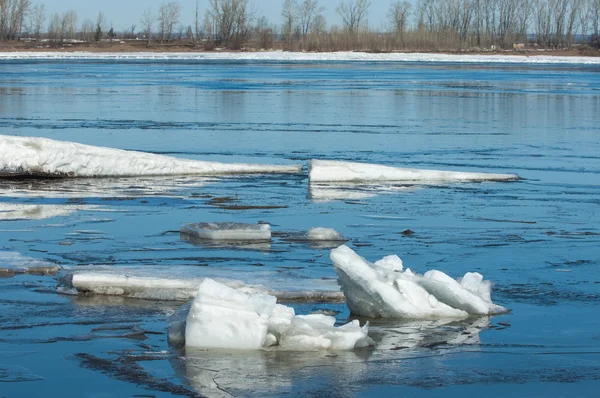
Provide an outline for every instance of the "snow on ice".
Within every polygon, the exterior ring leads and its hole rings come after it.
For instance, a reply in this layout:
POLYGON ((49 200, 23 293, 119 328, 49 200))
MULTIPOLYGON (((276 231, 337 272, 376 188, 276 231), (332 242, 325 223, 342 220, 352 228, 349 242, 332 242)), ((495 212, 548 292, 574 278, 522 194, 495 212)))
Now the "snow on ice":
POLYGON ((196 175, 250 174, 255 173, 301 173, 302 165, 229 164, 176 158, 162 155, 87 145, 35 137, 23 137, 0 135, 0 175, 9 176, 44 176, 67 177, 116 177, 139 176, 196 175))
POLYGON ((454 182, 512 181, 518 180, 519 176, 512 174, 500 174, 463 172, 432 170, 417 169, 393 167, 373 164, 339 161, 320 160, 310 160, 310 179, 311 183, 330 182, 381 182, 385 181, 392 182, 419 183, 454 182))
POLYGON ((505 308, 494 304, 491 299, 491 283, 477 273, 468 273, 461 279, 455 280, 440 271, 433 270, 421 275, 414 273, 409 269, 405 269, 400 259, 396 257, 387 257, 373 264, 361 257, 348 247, 344 245, 332 250, 330 255, 349 308, 355 315, 408 319, 464 318, 470 315, 490 315, 507 312, 505 308))

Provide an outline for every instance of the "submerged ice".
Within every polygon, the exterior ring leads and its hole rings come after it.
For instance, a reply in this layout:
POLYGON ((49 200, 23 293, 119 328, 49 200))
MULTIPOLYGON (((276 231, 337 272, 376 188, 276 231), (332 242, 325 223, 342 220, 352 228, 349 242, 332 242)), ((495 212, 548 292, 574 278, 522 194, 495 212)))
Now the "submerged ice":
POLYGON ((0 276, 8 275, 21 274, 52 275, 57 273, 62 268, 58 265, 53 263, 24 256, 16 252, 8 252, 2 251, 0 254, 0 276))
POLYGON ((233 223, 229 222, 221 223, 212 222, 210 223, 187 223, 181 226, 180 230, 181 234, 187 235, 197 239, 224 241, 271 241, 271 232, 270 225, 265 223, 254 224, 238 223, 233 223))
POLYGON ((334 317, 320 314, 304 315, 296 315, 294 309, 277 303, 276 297, 259 293, 249 294, 236 290, 210 279, 205 279, 201 284, 189 310, 185 328, 185 346, 197 348, 216 348, 253 350, 276 346, 282 350, 296 351, 315 350, 348 350, 371 345, 371 340, 367 337, 368 325, 361 327, 357 320, 336 328, 334 317))
POLYGON ((71 142, 58 141, 39 137, 23 137, 0 135, 0 175, 9 176, 94 177, 156 176, 177 175, 211 175, 265 173, 300 173, 302 165, 229 164, 176 158, 162 155, 87 145, 71 142))
POLYGON ((519 180, 519 176, 512 174, 501 174, 479 173, 403 168, 364 163, 323 160, 311 160, 309 169, 311 183, 336 182, 385 182, 426 183, 453 182, 511 181, 519 180))
POLYGON ((331 257, 349 308, 354 314, 363 316, 414 319, 461 318, 471 315, 488 315, 506 312, 505 308, 494 304, 491 299, 491 283, 484 280, 482 275, 477 273, 468 273, 457 281, 440 271, 432 270, 422 275, 414 273, 409 269, 404 269, 402 262, 397 256, 389 256, 373 264, 361 257, 348 247, 344 245, 331 251, 331 257))

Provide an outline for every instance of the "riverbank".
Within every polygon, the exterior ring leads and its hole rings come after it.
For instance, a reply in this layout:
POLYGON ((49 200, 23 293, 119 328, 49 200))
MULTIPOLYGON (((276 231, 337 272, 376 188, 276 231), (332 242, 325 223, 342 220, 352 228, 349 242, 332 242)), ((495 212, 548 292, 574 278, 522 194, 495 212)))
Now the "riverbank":
MULTIPOLYGON (((110 53, 132 53, 136 52, 147 53, 220 53, 224 52, 237 53, 248 53, 282 51, 277 49, 261 51, 253 50, 244 50, 240 51, 217 48, 208 50, 200 46, 196 46, 188 41, 179 41, 167 43, 152 42, 149 46, 144 40, 124 40, 120 41, 84 42, 71 42, 58 45, 47 43, 41 43, 20 41, 0 41, 0 52, 30 52, 34 53, 45 52, 54 52, 58 53, 71 52, 110 53)), ((528 57, 533 56, 590 57, 600 57, 600 50, 585 47, 577 49, 534 49, 504 50, 500 49, 492 50, 471 49, 451 50, 444 49, 438 50, 404 50, 388 52, 363 50, 355 52, 378 54, 437 54, 460 55, 504 55, 528 57)), ((327 50, 315 53, 329 53, 327 50)))

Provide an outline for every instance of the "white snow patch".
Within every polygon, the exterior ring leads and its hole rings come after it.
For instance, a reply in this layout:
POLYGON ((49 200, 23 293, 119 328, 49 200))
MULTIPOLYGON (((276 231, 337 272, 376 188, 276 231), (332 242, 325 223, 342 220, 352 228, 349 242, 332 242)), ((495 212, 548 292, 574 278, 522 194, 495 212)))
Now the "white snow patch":
POLYGON ((313 241, 347 241, 342 234, 331 228, 319 227, 314 227, 309 230, 306 235, 307 239, 313 241))
POLYGON ((0 175, 31 175, 73 177, 116 177, 139 176, 194 175, 209 175, 267 173, 300 173, 302 165, 229 164, 177 158, 161 155, 80 144, 35 137, 23 137, 0 135, 0 175))
POLYGON ((348 247, 344 245, 331 251, 331 257, 350 310, 357 315, 409 319, 465 318, 469 315, 488 315, 506 312, 505 308, 491 302, 491 283, 483 280, 481 274, 467 273, 460 283, 440 271, 429 271, 423 276, 414 273, 409 269, 402 271, 402 264, 400 258, 386 257, 375 264, 371 264, 348 247))
POLYGON ((293 309, 276 303, 277 299, 273 296, 258 293, 250 294, 240 292, 207 278, 201 284, 188 313, 185 331, 185 347, 204 348, 241 349, 254 350, 278 345, 277 349, 291 351, 322 350, 347 350, 370 345, 371 341, 368 337, 368 324, 361 328, 357 320, 340 327, 335 327, 335 318, 324 315, 314 315, 296 316, 293 309))
POLYGON ((60 266, 53 263, 24 256, 16 252, 0 252, 0 275, 27 274, 50 275, 56 274, 61 268, 60 266))
POLYGON ((212 222, 210 223, 188 223, 181 226, 180 232, 198 239, 233 241, 271 241, 271 232, 270 225, 265 223, 253 224, 225 222, 223 223, 212 222))
POLYGON ((310 182, 384 182, 382 181, 413 183, 458 182, 506 181, 514 181, 520 179, 517 175, 507 174, 476 173, 418 169, 393 167, 373 164, 339 161, 318 160, 310 160, 310 182))
POLYGON ((65 60, 69 59, 90 60, 239 60, 274 61, 321 62, 333 61, 338 62, 364 61, 373 62, 461 63, 472 64, 490 63, 497 64, 600 64, 600 60, 596 57, 582 57, 535 55, 491 55, 412 53, 386 53, 346 52, 298 52, 276 51, 266 51, 262 52, 217 52, 195 53, 159 53, 138 52, 120 53, 64 52, 8 52, 0 53, 0 60, 26 59, 49 60, 58 59, 65 60))

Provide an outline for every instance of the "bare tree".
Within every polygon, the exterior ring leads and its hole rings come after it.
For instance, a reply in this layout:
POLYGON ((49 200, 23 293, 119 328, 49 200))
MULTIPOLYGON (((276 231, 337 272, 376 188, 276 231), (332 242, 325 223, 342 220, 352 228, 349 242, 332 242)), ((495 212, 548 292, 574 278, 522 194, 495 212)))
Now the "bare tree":
POLYGON ((216 30, 220 40, 224 41, 226 46, 236 48, 240 48, 247 39, 250 31, 250 23, 255 13, 250 10, 248 0, 210 0, 211 7, 210 14, 214 22, 216 30))
POLYGON ((180 4, 176 1, 172 1, 164 4, 160 7, 158 21, 159 19, 159 28, 161 37, 161 41, 164 40, 170 40, 175 26, 179 21, 179 19, 181 8, 180 4))
POLYGON ((60 31, 60 38, 62 42, 65 39, 73 39, 75 36, 76 30, 77 14, 75 10, 70 10, 63 13, 61 18, 60 31))
POLYGON ((0 40, 4 39, 13 40, 19 37, 23 27, 26 15, 28 12, 31 5, 30 0, 0 0, 0 40))
POLYGON ((581 6, 579 10, 578 17, 581 34, 582 39, 582 43, 586 42, 590 22, 591 12, 592 0, 582 0, 581 6))
POLYGON ((32 9, 29 15, 30 23, 30 29, 34 36, 39 39, 41 35, 42 31, 46 18, 46 10, 45 5, 35 5, 32 9))
POLYGON ((341 17, 345 26, 351 33, 355 33, 360 27, 367 15, 371 2, 367 0, 347 0, 342 2, 337 6, 336 11, 341 17))
POLYGON ((593 0, 591 6, 591 22, 593 35, 592 40, 592 44, 600 48, 600 0, 593 0))
POLYGON ((81 39, 87 42, 91 42, 93 40, 94 36, 94 32, 95 26, 94 22, 90 19, 85 19, 82 24, 81 27, 81 39))
POLYGON ((395 31, 401 42, 404 48, 404 34, 406 30, 407 25, 407 21, 412 7, 412 4, 407 1, 397 1, 392 3, 388 12, 388 17, 395 31))
POLYGON ((47 31, 48 33, 48 39, 51 41, 55 42, 61 39, 61 24, 62 20, 60 14, 56 13, 54 13, 50 19, 50 20, 47 31))
POLYGON ((282 31, 283 35, 283 41, 286 43, 291 44, 293 33, 296 23, 296 11, 298 7, 297 0, 285 0, 283 4, 282 15, 283 23, 283 27, 282 31))
POLYGON ((579 21, 578 17, 580 10, 582 6, 583 0, 570 0, 569 8, 567 13, 566 20, 566 31, 565 44, 569 45, 573 44, 575 40, 574 35, 577 31, 579 27, 579 21))
POLYGON ((194 40, 194 46, 197 47, 200 34, 200 27, 199 4, 199 0, 196 0, 195 16, 194 23, 195 21, 194 40))
POLYGON ((302 0, 297 6, 296 11, 296 15, 300 25, 302 37, 305 38, 309 32, 313 21, 315 17, 324 11, 324 7, 319 6, 318 0, 302 0))
POLYGON ((157 19, 150 8, 143 11, 140 21, 141 24, 147 39, 147 45, 149 46, 152 38, 153 26, 157 19))

